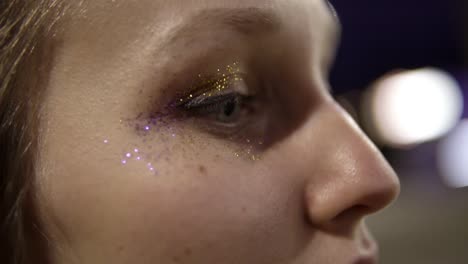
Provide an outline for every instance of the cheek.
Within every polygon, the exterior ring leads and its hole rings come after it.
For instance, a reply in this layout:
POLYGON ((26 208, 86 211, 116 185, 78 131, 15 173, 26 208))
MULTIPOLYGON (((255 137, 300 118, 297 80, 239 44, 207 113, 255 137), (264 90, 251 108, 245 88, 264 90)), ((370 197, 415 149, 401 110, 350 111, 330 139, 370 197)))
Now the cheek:
POLYGON ((297 237, 300 218, 299 198, 285 175, 275 175, 263 160, 253 161, 246 155, 238 154, 237 147, 229 146, 208 136, 186 136, 192 134, 185 130, 167 131, 135 137, 134 131, 125 126, 112 134, 100 133, 90 135, 88 130, 75 130, 73 143, 67 144, 69 136, 49 142, 45 156, 49 162, 49 170, 41 185, 45 211, 53 220, 54 226, 49 230, 59 230, 67 236, 58 243, 69 243, 76 253, 92 262, 97 260, 105 262, 114 257, 118 263, 134 262, 136 258, 140 263, 172 260, 177 261, 184 259, 193 263, 239 263, 268 263, 293 256, 299 242, 297 237), (157 174, 147 166, 150 161, 157 174), (49 161, 58 161, 53 166, 49 161), (125 160, 127 153, 132 155, 125 160), (122 159, 127 161, 124 165, 122 159))
POLYGON ((242 162, 224 160, 220 159, 217 163, 202 162, 203 165, 195 164, 186 164, 186 170, 173 169, 173 175, 165 175, 176 179, 161 179, 157 186, 141 185, 134 202, 129 220, 132 231, 127 233, 139 234, 139 242, 136 250, 140 250, 142 245, 149 245, 147 249, 162 247, 160 252, 163 257, 194 263, 238 263, 239 259, 244 263, 271 263, 287 256, 292 250, 297 239, 290 228, 298 225, 291 222, 298 219, 290 216, 297 214, 297 201, 292 202, 285 192, 272 183, 270 176, 257 174, 242 162))

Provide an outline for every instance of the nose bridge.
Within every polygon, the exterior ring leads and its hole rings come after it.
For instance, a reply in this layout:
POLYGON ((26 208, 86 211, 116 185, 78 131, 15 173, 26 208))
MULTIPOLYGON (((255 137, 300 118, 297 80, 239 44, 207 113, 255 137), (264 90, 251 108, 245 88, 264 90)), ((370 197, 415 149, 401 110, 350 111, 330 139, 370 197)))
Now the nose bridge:
POLYGON ((304 162, 302 170, 307 179, 304 193, 306 206, 310 220, 317 224, 323 224, 339 219, 352 219, 357 221, 367 214, 377 211, 385 207, 396 198, 399 191, 399 182, 394 172, 380 153, 349 116, 337 104, 331 103, 322 107, 317 113, 317 117, 302 129, 301 133, 313 133, 313 137, 303 135, 305 139, 309 137, 309 142, 304 142, 319 152, 312 156, 313 162, 309 161, 304 162))

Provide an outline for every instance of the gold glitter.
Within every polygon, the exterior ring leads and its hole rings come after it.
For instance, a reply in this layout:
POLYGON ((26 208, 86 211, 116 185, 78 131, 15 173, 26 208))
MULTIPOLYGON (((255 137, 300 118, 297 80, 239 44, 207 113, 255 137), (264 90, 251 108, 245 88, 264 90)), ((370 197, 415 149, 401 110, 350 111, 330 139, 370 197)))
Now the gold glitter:
POLYGON ((200 80, 196 86, 192 87, 192 90, 198 91, 189 95, 184 98, 179 99, 180 102, 189 101, 193 98, 203 95, 204 96, 211 96, 217 93, 229 88, 232 84, 234 82, 242 81, 243 79, 237 62, 234 63, 225 67, 224 74, 222 69, 217 69, 215 75, 211 77, 206 77, 201 74, 197 74, 200 80))

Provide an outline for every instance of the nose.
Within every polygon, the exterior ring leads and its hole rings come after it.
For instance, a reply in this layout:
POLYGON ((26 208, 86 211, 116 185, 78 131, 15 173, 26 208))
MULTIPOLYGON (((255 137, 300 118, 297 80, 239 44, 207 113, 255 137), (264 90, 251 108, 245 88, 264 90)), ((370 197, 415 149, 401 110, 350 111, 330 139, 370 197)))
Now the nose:
POLYGON ((296 136, 297 146, 308 153, 298 154, 303 157, 302 164, 298 163, 305 178, 304 191, 305 205, 308 219, 314 226, 337 231, 352 230, 360 221, 365 216, 380 210, 390 204, 398 195, 400 188, 399 181, 393 170, 378 150, 343 109, 335 103, 330 103, 319 108, 300 130, 296 136))

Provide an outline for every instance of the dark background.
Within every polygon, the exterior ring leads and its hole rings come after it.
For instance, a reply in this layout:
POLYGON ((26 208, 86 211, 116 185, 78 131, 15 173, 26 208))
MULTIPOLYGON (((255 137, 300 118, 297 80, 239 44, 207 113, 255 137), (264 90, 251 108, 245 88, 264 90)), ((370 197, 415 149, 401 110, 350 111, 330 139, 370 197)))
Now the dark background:
MULTIPOLYGON (((335 66, 331 75, 331 84, 337 94, 353 94, 354 106, 359 109, 360 94, 377 79, 389 72, 401 69, 412 69, 429 66, 439 68, 450 73, 459 82, 465 98, 464 118, 468 118, 468 72, 467 67, 468 41, 468 1, 418 0, 331 0, 341 20, 343 31, 342 40, 335 66)), ((464 264, 468 263, 468 188, 453 189, 444 185, 435 165, 435 153, 439 142, 437 140, 408 148, 402 149, 387 147, 382 150, 399 175, 402 186, 402 192, 398 201, 385 211, 370 218, 369 223, 381 247, 381 263, 386 264, 464 264)))
POLYGON ((343 27, 342 42, 331 78, 331 82, 335 90, 340 91, 364 88, 371 82, 391 70, 402 68, 414 68, 428 66, 434 66, 455 72, 462 70, 464 65, 465 43, 463 19, 465 4, 461 1, 447 0, 373 0, 331 0, 338 13, 343 27))

